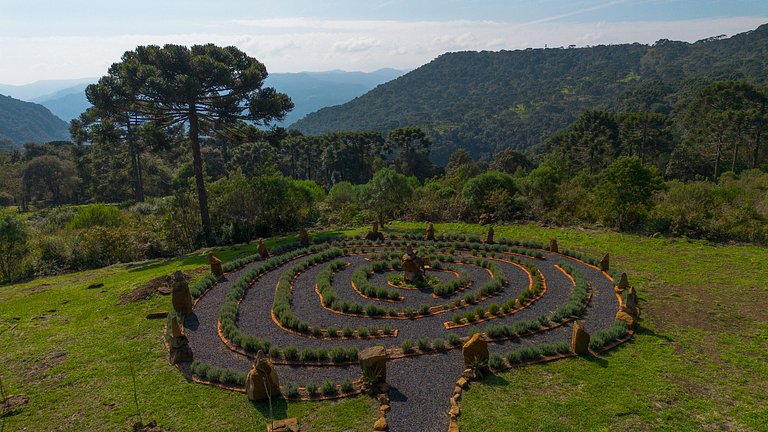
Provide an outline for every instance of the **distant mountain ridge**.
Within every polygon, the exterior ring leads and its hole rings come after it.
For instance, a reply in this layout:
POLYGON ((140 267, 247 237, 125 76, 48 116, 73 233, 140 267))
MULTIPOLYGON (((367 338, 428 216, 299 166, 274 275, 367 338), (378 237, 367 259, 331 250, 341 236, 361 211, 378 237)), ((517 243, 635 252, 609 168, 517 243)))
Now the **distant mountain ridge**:
POLYGON ((38 104, 22 101, 8 96, 0 95, 0 137, 8 138, 17 146, 29 141, 44 142, 69 139, 69 133, 68 124, 57 117, 44 107, 38 104))
MULTIPOLYGON (((287 116, 281 126, 286 126, 300 119, 306 115, 322 108, 341 104, 363 94, 381 84, 402 75, 405 71, 393 69, 382 69, 372 72, 357 72, 337 71, 289 73, 273 73, 268 76, 265 85, 274 87, 292 97, 295 107, 287 116)), ((83 91, 90 84, 96 82, 99 78, 84 78, 76 80, 42 81, 22 86, 12 86, 0 84, 0 95, 4 90, 13 97, 41 104, 63 120, 69 121, 77 117, 90 106, 83 91)))
POLYGON ((431 62, 342 105, 321 109, 290 126, 306 134, 318 135, 337 130, 378 130, 383 132, 405 126, 419 126, 425 128, 434 140, 433 159, 442 164, 456 148, 466 148, 476 157, 487 159, 504 148, 527 149, 540 144, 545 137, 569 125, 586 109, 631 110, 647 109, 669 112, 682 95, 710 81, 741 79, 760 85, 768 84, 768 24, 754 30, 728 38, 714 37, 694 43, 661 40, 653 45, 629 44, 570 49, 534 49, 492 52, 459 52, 443 54, 431 62))

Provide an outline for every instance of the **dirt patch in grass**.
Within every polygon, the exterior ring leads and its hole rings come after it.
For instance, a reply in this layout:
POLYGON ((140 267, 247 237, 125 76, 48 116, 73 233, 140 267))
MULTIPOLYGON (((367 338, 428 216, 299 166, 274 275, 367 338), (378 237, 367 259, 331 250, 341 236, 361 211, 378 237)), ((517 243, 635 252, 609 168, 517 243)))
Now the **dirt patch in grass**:
POLYGON ((0 403, 0 418, 16 414, 28 404, 29 400, 28 396, 24 395, 13 395, 15 396, 10 396, 1 402, 0 403))
POLYGON ((653 289, 653 299, 640 305, 643 315, 653 321, 659 331, 683 328, 695 328, 710 331, 743 331, 745 321, 762 322, 768 321, 768 309, 762 299, 765 295, 764 291, 755 286, 749 286, 738 291, 712 287, 657 287, 653 289))
MULTIPOLYGON (((155 294, 171 295, 173 279, 171 275, 165 275, 151 280, 144 284, 125 294, 120 297, 118 302, 120 305, 147 300, 155 294)), ((204 273, 208 271, 208 267, 201 267, 183 272, 188 282, 196 275, 204 273)))

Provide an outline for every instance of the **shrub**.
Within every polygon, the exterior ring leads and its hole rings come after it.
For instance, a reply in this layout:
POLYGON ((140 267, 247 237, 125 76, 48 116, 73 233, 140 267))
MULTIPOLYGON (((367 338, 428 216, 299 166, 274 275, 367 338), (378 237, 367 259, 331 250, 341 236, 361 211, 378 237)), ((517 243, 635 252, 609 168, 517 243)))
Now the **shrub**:
POLYGON ((419 338, 417 341, 417 345, 419 350, 424 352, 432 350, 431 349, 431 345, 429 339, 425 338, 419 338))
POLYGON ((504 363, 504 359, 499 355, 494 353, 489 358, 489 367, 494 370, 499 370, 503 369, 505 365, 504 363))
POLYGON ((324 395, 332 395, 336 394, 337 390, 335 383, 334 383, 330 381, 325 381, 322 385, 321 390, 324 395))
POLYGON ((286 396, 290 398, 297 398, 299 395, 298 387, 295 383, 291 382, 286 382, 285 387, 286 396))
POLYGON ((71 229, 86 229, 96 226, 116 228, 124 225, 127 220, 119 208, 113 205, 99 204, 94 204, 80 207, 74 217, 66 226, 71 229))
POLYGON ((438 350, 443 350, 445 347, 445 342, 444 340, 440 338, 437 338, 433 340, 432 345, 433 349, 438 350))
POLYGON ((331 326, 327 327, 328 336, 331 337, 336 337, 338 334, 338 328, 334 326, 331 326))
POLYGON ((341 387, 342 392, 347 393, 351 392, 353 389, 353 384, 351 380, 347 379, 343 381, 342 380, 341 387))
POLYGON ((463 319, 461 315, 459 314, 454 314, 452 318, 452 322, 456 324, 461 324, 463 319))
POLYGON ((314 349, 310 348, 304 348, 300 353, 300 359, 303 361, 317 361, 317 354, 314 349))
POLYGON ((476 321, 476 317, 474 313, 470 311, 469 311, 465 313, 465 318, 469 323, 476 321))
POLYGON ((460 344, 461 340, 459 336, 454 333, 448 333, 447 340, 450 345, 455 346, 460 344))
POLYGON ((389 335, 393 332, 392 331, 389 325, 385 325, 382 329, 383 334, 385 335, 389 335))
POLYGON ((353 335, 353 331, 350 327, 346 326, 345 326, 342 331, 343 336, 347 338, 352 337, 353 335))
POLYGON ((414 344, 414 342, 410 339, 405 339, 400 343, 400 347, 403 352, 407 354, 413 352, 414 344))
POLYGON ((424 304, 420 306, 419 310, 419 314, 424 315, 430 314, 429 313, 429 309, 430 309, 429 305, 424 304))
POLYGON ((299 359, 299 356, 297 348, 293 346, 290 346, 283 349, 283 355, 286 360, 291 361, 295 361, 299 359))
POLYGON ((306 388, 309 394, 311 395, 315 395, 317 392, 318 386, 316 382, 312 381, 310 381, 306 386, 306 388))
POLYGON ((500 310, 500 308, 498 304, 494 303, 490 305, 488 310, 489 312, 490 313, 494 315, 498 315, 500 310))
POLYGON ((359 337, 363 338, 367 337, 369 333, 367 328, 363 326, 359 326, 361 327, 358 327, 357 332, 359 337))

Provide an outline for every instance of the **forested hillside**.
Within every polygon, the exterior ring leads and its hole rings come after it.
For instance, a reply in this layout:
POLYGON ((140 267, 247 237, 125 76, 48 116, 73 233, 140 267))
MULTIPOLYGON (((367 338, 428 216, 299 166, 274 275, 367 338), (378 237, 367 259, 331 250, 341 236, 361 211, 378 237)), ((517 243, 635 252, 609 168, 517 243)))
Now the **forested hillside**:
POLYGON ((686 100, 706 83, 723 80, 741 80, 761 85, 768 81, 768 25, 729 38, 715 37, 693 43, 679 42, 662 39, 651 46, 638 44, 566 49, 533 49, 513 51, 448 53, 413 71, 341 106, 322 109, 291 126, 305 134, 317 135, 336 130, 371 130, 386 131, 405 126, 419 126, 427 130, 434 141, 432 156, 437 163, 445 163, 455 148, 466 148, 473 156, 487 160, 495 153, 505 148, 529 149, 541 143, 545 137, 569 125, 586 109, 605 109, 611 111, 652 111, 674 114, 678 100, 686 100))
POLYGON ((38 104, 22 101, 0 94, 0 136, 20 145, 27 141, 44 142, 69 139, 68 124, 52 114, 49 110, 38 104))

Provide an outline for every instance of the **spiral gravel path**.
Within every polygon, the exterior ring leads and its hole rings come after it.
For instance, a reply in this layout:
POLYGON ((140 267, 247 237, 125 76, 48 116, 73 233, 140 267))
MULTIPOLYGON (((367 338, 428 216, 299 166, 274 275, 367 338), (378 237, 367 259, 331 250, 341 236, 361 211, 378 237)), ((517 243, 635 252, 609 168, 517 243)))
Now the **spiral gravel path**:
MULTIPOLYGON (((550 313, 566 302, 573 289, 573 282, 554 265, 566 264, 577 270, 591 284, 591 299, 579 322, 590 333, 611 326, 619 306, 611 280, 597 269, 578 260, 559 254, 543 251, 543 260, 508 254, 496 254, 506 260, 517 258, 522 262, 535 264, 546 281, 546 293, 528 307, 512 315, 448 331, 443 325, 456 313, 464 313, 480 305, 487 309, 491 303, 501 304, 518 296, 529 284, 529 275, 518 266, 491 258, 505 272, 507 283, 502 291, 468 308, 412 319, 371 318, 335 313, 324 308, 315 290, 316 277, 329 263, 317 263, 298 275, 294 281, 292 311, 303 320, 320 327, 352 328, 388 325, 399 332, 396 337, 330 340, 312 338, 286 331, 273 321, 271 311, 276 285, 282 272, 308 257, 300 257, 287 262, 259 277, 247 291, 240 304, 237 324, 242 332, 267 340, 279 347, 315 348, 354 347, 361 349, 375 345, 397 348, 404 339, 445 338, 451 332, 463 336, 491 324, 510 324, 520 320, 531 320, 550 313)), ((387 367, 387 381, 390 386, 391 410, 387 417, 391 431, 445 431, 448 426, 449 399, 456 381, 464 368, 460 348, 390 360, 387 367)), ((229 349, 220 339, 217 328, 219 310, 234 282, 261 263, 257 261, 225 276, 199 299, 193 314, 185 319, 185 330, 196 360, 218 367, 246 371, 250 368, 251 359, 229 349)), ((350 265, 334 274, 333 285, 340 299, 365 305, 372 304, 398 310, 446 304, 469 293, 477 295, 478 288, 490 280, 490 273, 479 266, 467 264, 450 264, 455 268, 463 270, 473 282, 467 289, 444 298, 433 298, 429 290, 398 290, 405 298, 400 302, 386 302, 362 297, 352 289, 352 275, 356 268, 369 264, 365 255, 388 250, 378 246, 362 246, 364 254, 340 257, 350 265)), ((290 382, 299 383, 354 380, 360 376, 360 368, 356 365, 314 367, 275 365, 282 383, 290 382)), ((502 354, 528 344, 570 341, 571 323, 527 337, 489 343, 490 352, 502 354)), ((370 276, 370 283, 393 290, 385 281, 389 272, 370 276)), ((455 276, 447 272, 434 272, 435 276, 443 282, 455 276)), ((458 250, 456 254, 458 260, 469 252, 458 250)))

